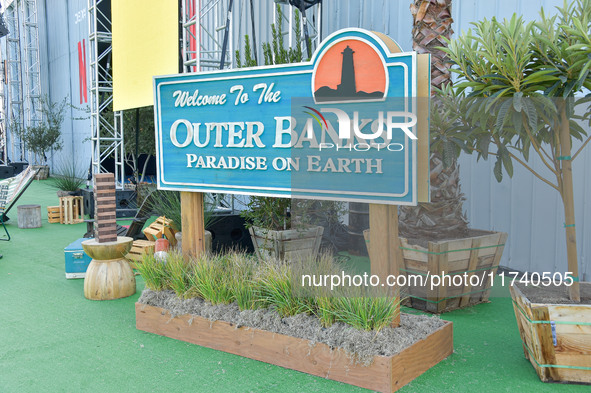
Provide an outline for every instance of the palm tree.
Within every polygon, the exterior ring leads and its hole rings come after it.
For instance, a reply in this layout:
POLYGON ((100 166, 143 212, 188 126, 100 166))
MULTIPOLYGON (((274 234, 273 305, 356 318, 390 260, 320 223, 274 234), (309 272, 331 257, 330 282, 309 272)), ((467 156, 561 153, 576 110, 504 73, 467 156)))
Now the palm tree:
POLYGON ((453 33, 452 26, 453 20, 451 16, 451 10, 452 0, 413 0, 410 9, 413 16, 413 27, 412 31, 413 41, 413 50, 420 54, 427 53, 431 53, 431 82, 432 86, 440 89, 451 81, 449 68, 450 64, 447 55, 436 47, 447 46, 444 38, 449 39, 453 33))
POLYGON ((431 81, 433 93, 440 92, 433 96, 431 106, 431 144, 430 171, 431 203, 421 203, 416 207, 400 207, 399 212, 399 223, 400 235, 409 239, 422 239, 437 240, 462 237, 467 237, 468 233, 467 223, 462 204, 465 199, 460 186, 458 156, 464 144, 461 129, 458 124, 457 107, 452 95, 448 56, 439 47, 447 45, 444 38, 449 39, 453 33, 451 11, 452 0, 414 0, 410 7, 413 18, 413 49, 420 54, 431 53, 431 81))

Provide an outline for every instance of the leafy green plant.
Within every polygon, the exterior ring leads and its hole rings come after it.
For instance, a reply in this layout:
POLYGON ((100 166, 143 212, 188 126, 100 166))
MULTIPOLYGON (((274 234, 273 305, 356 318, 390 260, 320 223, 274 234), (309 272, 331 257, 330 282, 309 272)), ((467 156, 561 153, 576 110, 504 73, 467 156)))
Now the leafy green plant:
POLYGON ((332 296, 319 296, 315 298, 316 304, 315 311, 315 315, 319 318, 320 322, 323 327, 328 327, 335 323, 337 319, 337 315, 335 313, 335 309, 337 302, 336 298, 332 296))
POLYGON ((60 102, 52 102, 47 95, 39 98, 41 117, 42 120, 28 127, 20 127, 14 123, 12 130, 21 140, 29 151, 34 155, 35 164, 45 164, 48 159, 47 154, 51 151, 55 152, 62 149, 61 128, 66 112, 70 105, 67 101, 67 97, 60 102))
POLYGON ((291 215, 290 210, 291 204, 291 200, 286 198, 279 198, 256 196, 250 196, 249 200, 246 206, 246 210, 241 211, 241 215, 246 219, 246 225, 259 227, 274 230, 280 230, 291 229, 291 215))
POLYGON ((449 42, 448 48, 442 48, 454 63, 452 71, 458 75, 458 81, 455 85, 455 94, 462 97, 468 110, 461 114, 461 120, 471 131, 468 147, 478 153, 479 158, 496 157, 493 173, 498 181, 502 181, 503 171, 512 177, 514 161, 521 165, 539 179, 560 193, 564 208, 567 245, 568 269, 574 275, 575 283, 570 288, 571 301, 579 302, 578 267, 575 224, 572 164, 591 138, 578 122, 590 122, 589 98, 574 99, 574 94, 591 90, 591 65, 589 32, 591 28, 591 0, 579 0, 565 3, 555 16, 549 17, 541 10, 539 21, 527 23, 515 15, 509 20, 486 19, 474 24, 474 29, 449 42), (529 162, 532 151, 545 167, 544 171, 536 170, 529 162), (582 142, 577 151, 572 151, 573 138, 582 142), (584 106, 583 115, 575 115, 576 105, 584 106))
POLYGON ((52 181, 51 185, 59 190, 72 192, 76 191, 84 185, 85 181, 84 174, 85 171, 80 169, 74 160, 60 163, 52 176, 52 181))

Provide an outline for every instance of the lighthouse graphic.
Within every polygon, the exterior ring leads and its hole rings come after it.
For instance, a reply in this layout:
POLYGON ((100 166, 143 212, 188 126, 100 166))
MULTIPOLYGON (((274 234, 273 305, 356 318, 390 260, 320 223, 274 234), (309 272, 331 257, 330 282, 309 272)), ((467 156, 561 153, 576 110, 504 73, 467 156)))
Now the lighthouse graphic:
POLYGON ((357 53, 348 45, 339 53, 342 55, 340 84, 337 85, 335 89, 325 85, 317 89, 314 93, 317 102, 329 102, 355 100, 355 101, 366 100, 372 100, 379 99, 384 97, 384 91, 365 92, 361 90, 357 90, 355 64, 354 55, 357 53))
POLYGON ((341 80, 341 84, 338 85, 337 90, 340 96, 347 97, 354 96, 356 93, 355 74, 353 58, 354 51, 348 46, 347 46, 342 53, 343 57, 342 63, 341 80))

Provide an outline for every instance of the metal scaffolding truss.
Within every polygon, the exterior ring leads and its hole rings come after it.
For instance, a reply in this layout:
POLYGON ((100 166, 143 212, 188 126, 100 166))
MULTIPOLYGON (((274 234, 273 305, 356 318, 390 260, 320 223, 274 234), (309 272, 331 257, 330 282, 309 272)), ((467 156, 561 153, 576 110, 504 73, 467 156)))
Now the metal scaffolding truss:
POLYGON ((6 93, 5 83, 7 82, 5 77, 6 73, 6 65, 3 59, 2 51, 4 50, 0 49, 0 59, 2 59, 0 63, 0 165, 7 165, 7 152, 6 117, 7 110, 6 93))
MULTIPOLYGON (((2 162, 7 164, 8 158, 24 160, 26 156, 25 146, 12 131, 37 125, 42 120, 42 113, 40 109, 41 86, 40 79, 39 44, 37 18, 37 0, 15 0, 6 9, 5 16, 9 33, 6 40, 6 55, 5 72, 7 87, 2 96, 2 112, 0 128, 1 137, 0 142, 3 148, 2 155, 2 162), (10 157, 7 151, 7 140, 10 140, 10 157), (6 126, 10 123, 10 128, 6 126)), ((35 158, 29 153, 29 161, 35 158)))
MULTIPOLYGON (((276 20, 276 6, 274 2, 268 1, 256 1, 252 2, 244 1, 218 0, 183 0, 182 20, 183 26, 182 40, 184 72, 190 72, 219 69, 221 60, 224 37, 227 21, 229 21, 228 45, 224 60, 224 67, 231 67, 235 64, 234 59, 234 43, 243 41, 241 37, 234 37, 233 32, 241 30, 239 25, 243 19, 241 15, 251 15, 245 19, 251 21, 254 15, 260 15, 257 19, 258 25, 255 26, 257 36, 261 36, 261 29, 269 29, 269 25, 276 20), (267 20, 262 16, 270 14, 262 7, 272 7, 273 20, 267 20), (255 10, 250 10, 250 3, 254 4, 255 10)), ((305 24, 313 48, 317 47, 321 39, 321 2, 306 10, 305 24)), ((287 28, 282 33, 287 36, 290 47, 295 44, 295 8, 288 5, 281 5, 283 12, 283 17, 287 23, 282 24, 287 28)), ((304 19, 300 17, 300 33, 304 34, 304 19)), ((305 41, 302 36, 301 43, 305 53, 305 41)))
MULTIPOLYGON (((11 5, 7 7, 5 14, 6 21, 9 33, 6 39, 6 47, 7 87, 7 93, 6 124, 10 124, 10 130, 5 126, 6 131, 21 129, 24 125, 23 95, 21 53, 21 39, 19 17, 19 1, 14 1, 11 5)), ((10 145, 10 153, 9 158, 13 160, 18 159, 24 159, 24 145, 13 132, 7 132, 10 145)))
POLYGON ((105 167, 107 160, 114 159, 114 169, 116 188, 123 189, 124 185, 124 156, 123 133, 123 117, 121 111, 113 112, 113 98, 112 57, 112 43, 110 8, 110 0, 88 0, 88 8, 89 16, 88 20, 89 36, 90 102, 92 137, 92 170, 93 174, 108 172, 111 171, 105 167))
MULTIPOLYGON (((220 65, 224 34, 231 0, 183 0, 182 19, 183 28, 182 40, 184 71, 191 72, 205 70, 219 69, 220 65)), ((230 38, 228 49, 224 63, 224 67, 232 67, 233 61, 233 47, 232 42, 230 38)), ((232 37, 232 20, 230 15, 229 37, 232 37)))
POLYGON ((25 127, 37 126, 42 119, 41 104, 41 89, 40 72, 39 49, 39 38, 37 20, 37 7, 36 0, 20 0, 20 8, 22 12, 22 21, 24 44, 24 50, 23 54, 24 60, 23 64, 24 94, 24 106, 23 104, 25 127))

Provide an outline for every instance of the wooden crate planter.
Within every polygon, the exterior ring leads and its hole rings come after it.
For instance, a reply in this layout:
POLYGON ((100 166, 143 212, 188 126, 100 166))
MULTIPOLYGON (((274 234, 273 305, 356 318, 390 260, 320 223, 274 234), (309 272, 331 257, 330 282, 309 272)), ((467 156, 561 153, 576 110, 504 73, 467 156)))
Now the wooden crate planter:
POLYGON ((198 316, 184 315, 171 318, 167 310, 152 306, 136 303, 136 325, 137 329, 276 365, 333 380, 382 392, 393 392, 399 389, 450 355, 453 351, 452 323, 448 322, 435 332, 395 355, 387 357, 377 355, 369 366, 353 364, 343 349, 333 349, 322 343, 312 344, 307 340, 247 327, 239 327, 224 321, 212 321, 198 316))
POLYGON ((560 382, 591 383, 591 305, 573 304, 551 304, 531 303, 517 286, 510 286, 517 323, 523 344, 525 357, 530 360, 540 379, 545 382, 560 382))
POLYGON ((150 226, 144 229, 143 232, 146 237, 149 241, 155 241, 160 238, 162 238, 162 231, 170 243, 171 248, 175 246, 177 241, 175 237, 176 232, 172 227, 173 221, 161 216, 156 219, 150 226), (164 225, 164 231, 162 230, 164 225))
MULTIPOLYGON (((403 256, 403 262, 400 268, 400 274, 405 274, 410 285, 401 288, 403 295, 408 296, 407 305, 420 310, 436 313, 444 312, 488 301, 491 287, 490 273, 494 277, 497 271, 507 237, 507 233, 499 232, 489 232, 481 236, 461 239, 433 242, 428 242, 428 248, 409 244, 407 239, 400 237, 400 244, 403 256), (456 284, 461 281, 461 285, 448 285, 448 281, 432 288, 428 280, 424 287, 410 279, 408 275, 417 275, 425 277, 429 274, 442 276, 443 272, 451 277, 466 274, 467 279, 457 280, 456 284), (470 286, 470 278, 473 274, 482 278, 477 286, 470 286)), ((364 235, 367 243, 369 239, 369 231, 365 231, 364 235)))
POLYGON ((60 208, 60 206, 48 206, 47 208, 48 218, 48 222, 51 223, 59 223, 63 220, 60 208))
POLYGON ((256 254, 259 258, 264 259, 271 257, 288 260, 293 260, 309 258, 315 258, 318 253, 324 228, 320 226, 307 227, 307 228, 278 231, 264 229, 257 227, 251 227, 249 230, 256 254))
POLYGON ((61 219, 60 223, 65 224, 76 224, 84 222, 84 213, 83 196, 67 196, 65 197, 60 197, 59 199, 60 203, 61 219))
POLYGON ((151 241, 143 240, 135 240, 133 243, 131 248, 126 257, 130 263, 131 267, 135 270, 135 263, 141 260, 144 254, 154 254, 155 242, 151 241))

